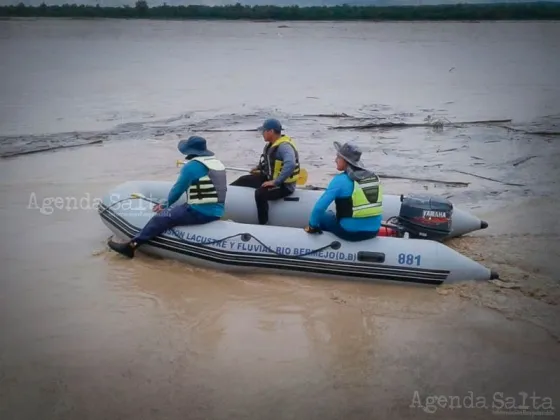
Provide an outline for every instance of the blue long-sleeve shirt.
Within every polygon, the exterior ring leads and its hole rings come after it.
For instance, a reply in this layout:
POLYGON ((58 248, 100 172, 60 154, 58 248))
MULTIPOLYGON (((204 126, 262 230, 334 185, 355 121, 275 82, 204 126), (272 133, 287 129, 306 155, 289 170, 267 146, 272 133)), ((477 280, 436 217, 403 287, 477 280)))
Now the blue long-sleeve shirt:
MULTIPOLYGON (((319 227, 321 218, 333 201, 338 198, 342 198, 351 197, 353 192, 353 180, 345 173, 335 175, 325 191, 318 200, 315 205, 310 216, 309 225, 313 227, 319 227)), ((364 218, 341 218, 340 223, 341 227, 350 232, 363 231, 377 231, 381 227, 382 219, 382 215, 364 218)))
MULTIPOLYGON (((296 166, 296 159, 295 152, 291 145, 286 143, 283 143, 278 146, 276 154, 276 158, 283 161, 283 165, 282 170, 279 175, 274 181, 275 186, 279 186, 289 177, 296 166)), ((291 182, 284 185, 293 192, 296 187, 296 182, 291 182)))
MULTIPOLYGON (((191 184, 208 174, 208 168, 198 161, 190 161, 182 167, 177 180, 171 189, 168 195, 167 201, 164 206, 169 207, 172 205, 184 194, 191 184)), ((210 216, 222 217, 224 213, 224 204, 212 203, 210 204, 200 204, 190 205, 193 209, 203 214, 210 216)))

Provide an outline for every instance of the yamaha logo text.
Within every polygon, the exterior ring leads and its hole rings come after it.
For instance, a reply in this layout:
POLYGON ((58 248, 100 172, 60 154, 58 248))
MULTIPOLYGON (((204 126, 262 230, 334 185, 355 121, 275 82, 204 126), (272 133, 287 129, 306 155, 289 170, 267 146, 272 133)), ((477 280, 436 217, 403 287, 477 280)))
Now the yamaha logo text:
POLYGON ((430 217, 443 218, 447 218, 448 216, 446 212, 440 211, 424 210, 423 213, 423 217, 430 217))

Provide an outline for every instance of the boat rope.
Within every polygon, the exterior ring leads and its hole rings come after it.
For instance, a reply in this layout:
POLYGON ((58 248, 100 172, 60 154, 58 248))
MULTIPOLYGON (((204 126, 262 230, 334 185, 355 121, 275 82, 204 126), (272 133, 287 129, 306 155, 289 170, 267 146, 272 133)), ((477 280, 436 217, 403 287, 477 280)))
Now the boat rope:
MULTIPOLYGON (((333 241, 328 244, 318 248, 301 254, 295 255, 281 253, 271 248, 255 236, 250 233, 239 233, 215 240, 204 242, 189 241, 179 234, 172 228, 168 229, 182 242, 192 245, 203 246, 206 248, 214 244, 238 237, 241 237, 242 242, 247 242, 251 239, 253 239, 261 245, 262 245, 265 250, 280 256, 287 256, 295 258, 299 258, 320 252, 330 248, 336 250, 340 249, 341 245, 340 241, 333 241)), ((123 201, 133 199, 142 199, 151 203, 160 204, 144 197, 127 197, 112 204, 101 211, 100 214, 102 214, 113 206, 123 201)))
POLYGON ((233 238, 240 237, 243 242, 247 242, 252 239, 259 243, 264 249, 270 252, 280 256, 288 256, 297 258, 302 257, 323 251, 324 250, 331 248, 336 250, 340 248, 341 244, 337 241, 333 241, 328 244, 313 250, 308 251, 308 252, 296 255, 282 253, 272 249, 255 236, 250 233, 239 233, 222 238, 205 242, 201 242, 189 241, 185 239, 181 235, 177 234, 173 228, 170 228, 171 232, 179 239, 183 242, 193 245, 208 247, 211 245, 225 241, 233 238))
MULTIPOLYGON (((133 199, 135 197, 127 197, 125 198, 120 200, 108 206, 105 206, 107 207, 98 213, 101 215, 115 205, 127 200, 133 199)), ((149 199, 148 201, 150 201, 149 199)))

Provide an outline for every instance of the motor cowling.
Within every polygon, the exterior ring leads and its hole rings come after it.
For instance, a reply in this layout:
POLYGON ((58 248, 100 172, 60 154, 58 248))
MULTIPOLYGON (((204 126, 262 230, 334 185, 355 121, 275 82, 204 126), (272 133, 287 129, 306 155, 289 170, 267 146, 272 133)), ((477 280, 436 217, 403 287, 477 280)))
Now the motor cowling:
POLYGON ((450 234, 452 229, 452 222, 453 206, 451 202, 442 197, 423 195, 410 195, 405 197, 401 195, 401 206, 399 215, 397 218, 399 223, 409 234, 411 238, 429 239, 438 241, 442 240, 450 234))

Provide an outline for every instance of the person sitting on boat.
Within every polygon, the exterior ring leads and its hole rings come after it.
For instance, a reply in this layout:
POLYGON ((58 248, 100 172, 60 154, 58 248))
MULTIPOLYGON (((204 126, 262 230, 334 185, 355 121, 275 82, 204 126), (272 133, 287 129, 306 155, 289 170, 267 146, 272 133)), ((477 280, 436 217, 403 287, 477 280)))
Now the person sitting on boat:
POLYGON ((234 186, 239 186, 255 188, 255 199, 259 224, 264 225, 268 223, 268 201, 273 201, 292 195, 296 188, 296 182, 300 173, 300 167, 298 151, 292 139, 288 136, 282 133, 282 125, 277 119, 267 119, 259 129, 266 143, 258 165, 247 175, 242 176, 230 184, 234 186))
POLYGON ((135 250, 141 245, 167 230, 176 226, 195 225, 209 223, 220 219, 223 215, 227 189, 226 171, 222 162, 215 157, 213 152, 207 149, 206 140, 198 136, 192 136, 185 140, 181 140, 178 144, 178 149, 186 158, 188 162, 183 167, 176 182, 171 189, 166 201, 153 207, 153 211, 157 213, 136 236, 126 243, 117 243, 109 240, 108 247, 130 258, 134 257, 135 250), (176 206, 170 207, 186 192, 187 202, 176 206))
POLYGON ((366 169, 360 159, 362 152, 356 145, 349 143, 342 145, 338 142, 333 142, 337 155, 335 160, 337 170, 342 172, 334 177, 323 194, 316 203, 311 213, 308 226, 304 228, 307 233, 322 233, 322 230, 331 232, 345 241, 358 241, 370 239, 376 237, 381 226, 382 220, 382 197, 383 193, 379 178, 376 174, 366 169), (326 210, 333 201, 335 202, 336 213, 326 210))

